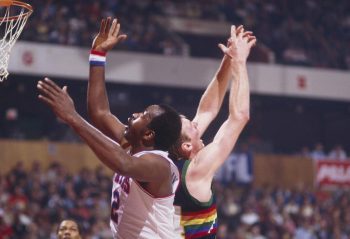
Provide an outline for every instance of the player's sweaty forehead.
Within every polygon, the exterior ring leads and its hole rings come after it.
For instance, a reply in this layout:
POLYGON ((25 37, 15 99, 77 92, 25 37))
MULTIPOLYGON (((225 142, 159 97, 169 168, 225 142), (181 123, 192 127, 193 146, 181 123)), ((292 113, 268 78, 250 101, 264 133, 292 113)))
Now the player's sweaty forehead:
POLYGON ((149 114, 151 117, 152 118, 159 115, 163 113, 165 111, 158 105, 151 105, 149 106, 145 109, 144 114, 149 114))

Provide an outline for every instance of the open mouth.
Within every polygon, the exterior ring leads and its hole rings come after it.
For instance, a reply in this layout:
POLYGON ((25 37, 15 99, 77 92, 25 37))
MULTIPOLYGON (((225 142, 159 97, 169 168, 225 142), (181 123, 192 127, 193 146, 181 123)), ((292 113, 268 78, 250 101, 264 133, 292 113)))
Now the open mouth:
POLYGON ((127 124, 129 128, 135 118, 132 116, 130 118, 129 116, 127 123, 127 124))
POLYGON ((125 125, 124 133, 128 132, 129 128, 129 125, 125 125))

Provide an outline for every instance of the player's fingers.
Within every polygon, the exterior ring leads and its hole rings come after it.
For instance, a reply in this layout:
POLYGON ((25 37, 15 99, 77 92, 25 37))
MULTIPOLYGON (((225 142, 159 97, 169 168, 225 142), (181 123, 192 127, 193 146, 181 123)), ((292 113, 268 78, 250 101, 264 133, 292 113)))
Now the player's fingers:
POLYGON ((103 34, 105 29, 106 20, 104 19, 103 18, 100 25, 99 34, 103 34))
POLYGON ((116 37, 118 33, 120 28, 120 24, 118 22, 117 24, 117 19, 113 19, 111 27, 109 31, 109 36, 113 36, 116 37))
POLYGON ((117 37, 119 33, 120 29, 120 24, 118 23, 117 22, 116 18, 114 22, 113 20, 114 27, 113 25, 113 30, 112 35, 115 37, 117 37))
POLYGON ((228 49, 225 45, 221 44, 218 44, 218 46, 225 55, 228 51, 228 49))
POLYGON ((50 87, 49 85, 44 83, 45 82, 39 81, 37 85, 37 88, 41 91, 47 95, 51 94, 52 95, 57 95, 57 92, 50 87))
POLYGON ((236 40, 236 29, 235 25, 232 25, 231 28, 231 38, 232 40, 236 40))
POLYGON ((232 38, 230 38, 227 40, 227 43, 226 47, 228 47, 232 46, 233 43, 234 45, 234 42, 232 38))
POLYGON ((243 37, 251 36, 253 33, 252 31, 246 31, 243 33, 243 37))
POLYGON ((54 91, 58 93, 62 90, 61 89, 58 85, 48 78, 46 78, 48 77, 44 78, 44 80, 43 84, 46 83, 48 88, 49 86, 53 92, 54 91))
POLYGON ((108 17, 106 21, 105 27, 104 30, 104 34, 106 34, 107 35, 110 29, 111 21, 111 17, 108 17))
POLYGON ((45 103, 51 107, 53 105, 53 101, 49 99, 50 98, 43 96, 45 95, 38 95, 38 98, 45 103))
POLYGON ((257 40, 255 37, 253 38, 252 39, 248 41, 249 47, 252 47, 256 45, 257 40))
POLYGON ((241 25, 237 27, 236 31, 236 35, 240 33, 240 32, 244 32, 244 28, 243 25, 241 25))
POLYGON ((242 31, 237 34, 237 39, 243 39, 244 32, 242 31))
POLYGON ((253 40, 256 40, 256 37, 254 36, 249 36, 247 37, 248 41, 249 42, 253 40))
POLYGON ((123 34, 124 35, 119 35, 118 37, 118 41, 122 42, 123 41, 127 39, 127 35, 123 34))

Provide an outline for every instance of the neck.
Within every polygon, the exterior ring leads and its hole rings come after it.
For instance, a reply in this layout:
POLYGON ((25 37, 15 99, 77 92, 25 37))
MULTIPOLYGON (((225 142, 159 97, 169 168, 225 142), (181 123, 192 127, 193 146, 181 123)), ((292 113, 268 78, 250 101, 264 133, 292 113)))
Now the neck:
POLYGON ((154 147, 137 146, 132 146, 130 151, 131 153, 131 155, 133 155, 142 151, 147 151, 154 150, 154 147))

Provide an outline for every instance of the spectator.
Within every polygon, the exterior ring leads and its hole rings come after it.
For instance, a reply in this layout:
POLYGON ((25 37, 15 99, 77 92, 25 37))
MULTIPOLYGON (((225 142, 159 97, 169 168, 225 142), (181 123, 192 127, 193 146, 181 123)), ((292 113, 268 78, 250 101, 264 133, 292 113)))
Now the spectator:
MULTIPOLYGON (((257 51, 273 51, 276 62, 280 63, 332 68, 350 69, 350 55, 347 45, 349 41, 350 23, 348 15, 348 0, 338 0, 336 4, 330 4, 326 1, 318 1, 314 0, 304 1, 299 0, 297 5, 294 1, 281 1, 269 0, 262 2, 256 0, 246 1, 236 1, 222 0, 218 1, 204 0, 199 2, 175 1, 177 2, 155 0, 138 3, 134 1, 114 1, 102 0, 97 2, 89 0, 83 1, 49 1, 29 0, 35 10, 19 39, 24 40, 78 46, 89 46, 95 33, 89 29, 97 29, 96 23, 98 19, 115 14, 126 29, 129 38, 124 50, 135 51, 141 51, 160 54, 175 55, 181 54, 183 42, 187 42, 194 49, 199 41, 192 41, 191 34, 186 35, 179 33, 171 32, 166 21, 157 22, 155 16, 161 16, 167 18, 179 17, 189 20, 189 26, 192 20, 202 20, 215 21, 219 24, 225 22, 237 25, 242 24, 253 30, 255 34, 262 44, 256 48, 258 55, 262 53, 257 51), (268 36, 265 32, 272 32, 268 36)), ((215 52, 205 51, 201 49, 199 53, 205 57, 216 57, 215 52)), ((202 35, 200 41, 210 41, 211 36, 202 35)), ((261 59, 261 57, 254 57, 254 50, 252 58, 261 59)))
POLYGON ((67 238, 72 239, 81 239, 81 230, 78 223, 77 222, 73 220, 67 219, 68 220, 63 220, 60 224, 57 230, 58 239, 63 239, 67 238))
POLYGON ((314 160, 322 160, 326 158, 326 152, 325 154, 323 144, 319 143, 317 143, 314 148, 311 153, 311 158, 314 160))
MULTIPOLYGON (((217 197, 219 227, 218 238, 222 239, 239 238, 273 238, 277 239, 288 238, 315 238, 320 239, 339 238, 344 239, 350 237, 350 191, 340 189, 333 193, 328 193, 321 197, 318 192, 302 190, 294 191, 286 189, 276 189, 247 187, 239 187, 233 184, 224 186, 219 183, 213 184, 217 197)), ((24 174, 15 174, 17 169, 12 170, 2 177, 0 175, 0 239, 15 238, 45 239, 50 238, 56 238, 58 224, 63 220, 69 218, 79 221, 82 227, 82 238, 111 238, 108 222, 109 218, 109 195, 105 194, 109 192, 110 182, 109 177, 100 170, 93 171, 85 169, 73 175, 66 172, 59 163, 54 164, 56 169, 61 168, 61 175, 57 181, 51 181, 44 170, 38 170, 40 163, 35 162, 34 170, 25 170, 25 180, 21 183, 22 193, 28 200, 26 209, 13 207, 8 202, 10 196, 13 192, 12 182, 19 182, 19 177, 24 174), (43 194, 38 198, 30 196, 33 186, 43 194), (66 202, 70 200, 75 205, 72 209, 66 202), (53 202, 52 195, 54 195, 56 205, 52 209, 53 202), (94 190, 95 185, 99 185, 99 190, 94 190), (78 182, 78 178, 87 183, 78 182), (76 195, 75 200, 71 195, 72 193, 76 195), (4 178, 12 179, 5 182, 4 178)))
POLYGON ((342 160, 342 161, 347 159, 347 155, 345 151, 341 145, 336 145, 330 152, 328 156, 329 159, 338 160, 342 160))

